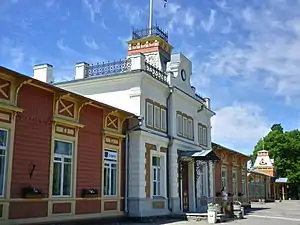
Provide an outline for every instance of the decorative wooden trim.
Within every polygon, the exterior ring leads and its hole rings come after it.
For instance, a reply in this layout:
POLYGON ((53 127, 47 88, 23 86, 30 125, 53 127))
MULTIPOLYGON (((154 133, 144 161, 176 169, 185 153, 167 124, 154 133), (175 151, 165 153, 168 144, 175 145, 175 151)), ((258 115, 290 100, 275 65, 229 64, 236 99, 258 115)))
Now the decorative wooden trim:
POLYGON ((59 123, 64 124, 75 127, 83 128, 85 125, 79 123, 74 121, 69 121, 71 120, 64 119, 57 117, 53 117, 53 121, 59 123))
POLYGON ((16 106, 12 105, 2 102, 0 102, 0 108, 11 111, 16 112, 22 112, 25 110, 16 106))
POLYGON ((114 131, 104 129, 103 132, 103 134, 108 135, 109 135, 120 138, 125 138, 126 136, 117 132, 112 132, 114 131))
POLYGON ((11 91, 12 85, 11 81, 4 79, 0 77, 0 99, 6 100, 10 101, 11 99, 11 91))
POLYGON ((0 110, 0 121, 3 122, 7 123, 11 123, 12 115, 11 113, 3 111, 0 110))

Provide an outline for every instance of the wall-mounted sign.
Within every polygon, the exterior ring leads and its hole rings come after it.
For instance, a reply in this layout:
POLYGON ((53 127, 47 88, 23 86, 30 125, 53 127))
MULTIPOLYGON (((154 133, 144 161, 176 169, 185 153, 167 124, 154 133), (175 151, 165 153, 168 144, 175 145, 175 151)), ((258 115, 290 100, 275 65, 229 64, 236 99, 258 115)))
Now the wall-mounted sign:
POLYGON ((118 153, 113 151, 105 150, 104 153, 104 159, 106 160, 110 160, 117 161, 118 155, 118 153))
POLYGON ((56 133, 62 134, 70 136, 75 136, 75 129, 73 128, 67 127, 60 125, 56 125, 55 129, 56 133))
POLYGON ((119 139, 112 137, 106 136, 105 139, 105 143, 118 146, 119 144, 119 139))

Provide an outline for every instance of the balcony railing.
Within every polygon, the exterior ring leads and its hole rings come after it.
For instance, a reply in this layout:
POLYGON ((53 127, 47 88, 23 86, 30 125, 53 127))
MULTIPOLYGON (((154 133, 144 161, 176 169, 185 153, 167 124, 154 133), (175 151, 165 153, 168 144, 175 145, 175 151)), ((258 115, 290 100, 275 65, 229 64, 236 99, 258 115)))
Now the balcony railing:
POLYGON ((167 78, 167 74, 160 70, 154 66, 146 62, 145 63, 145 68, 146 72, 148 72, 151 76, 160 81, 166 84, 168 83, 167 78))
POLYGON ((134 59, 128 58, 130 59, 126 59, 118 61, 103 63, 91 64, 86 66, 84 78, 99 77, 109 76, 114 75, 120 74, 136 70, 138 69, 143 70, 153 77, 154 78, 162 82, 163 83, 167 84, 167 74, 156 67, 144 61, 143 65, 139 65, 138 68, 135 68, 136 64, 135 65, 136 61, 134 59))
POLYGON ((132 40, 135 40, 144 38, 154 36, 160 37, 161 38, 167 42, 168 42, 168 33, 163 31, 159 26, 154 26, 151 28, 149 28, 137 30, 133 30, 132 35, 132 40))
POLYGON ((110 75, 123 73, 127 72, 131 70, 131 59, 124 59, 126 60, 114 61, 115 62, 100 63, 88 65, 87 70, 87 71, 85 74, 85 78, 92 77, 106 76, 110 75))

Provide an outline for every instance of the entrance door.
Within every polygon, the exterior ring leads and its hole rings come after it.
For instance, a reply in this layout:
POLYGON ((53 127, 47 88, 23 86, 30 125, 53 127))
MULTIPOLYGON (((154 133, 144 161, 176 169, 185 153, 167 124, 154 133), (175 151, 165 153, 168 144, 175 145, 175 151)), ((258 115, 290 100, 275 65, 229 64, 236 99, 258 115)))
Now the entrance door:
POLYGON ((184 212, 188 212, 189 210, 189 186, 188 166, 188 162, 184 162, 182 166, 182 194, 183 210, 184 212))

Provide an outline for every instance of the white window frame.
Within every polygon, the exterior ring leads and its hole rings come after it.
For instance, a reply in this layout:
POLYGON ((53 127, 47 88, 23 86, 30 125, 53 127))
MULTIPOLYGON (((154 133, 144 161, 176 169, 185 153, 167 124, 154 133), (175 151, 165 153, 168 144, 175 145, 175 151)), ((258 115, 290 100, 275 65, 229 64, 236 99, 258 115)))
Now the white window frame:
POLYGON ((166 184, 165 186, 166 178, 166 169, 165 154, 160 152, 155 151, 151 151, 151 174, 150 172, 151 180, 151 194, 152 198, 162 198, 165 196, 166 190, 166 184), (154 193, 154 189, 153 186, 156 181, 154 178, 154 169, 159 170, 159 183, 156 183, 157 187, 159 187, 159 193, 154 193), (154 166, 153 163, 153 157, 155 157, 159 158, 159 166, 154 166))
POLYGON ((204 165, 201 165, 199 169, 199 180, 200 178, 199 182, 200 196, 206 196, 206 186, 205 171, 204 165))
MULTIPOLYGON (((154 165, 152 164, 152 186, 153 188, 155 184, 157 194, 156 192, 155 194, 154 187, 152 191, 152 196, 155 197, 161 196, 161 167, 159 162, 159 165, 154 165)), ((157 156, 152 156, 152 162, 153 164, 153 158, 158 158, 160 162, 161 158, 157 156)))
POLYGON ((153 103, 149 102, 146 102, 146 108, 147 116, 146 120, 147 126, 152 127, 154 127, 154 107, 153 103), (150 113, 151 111, 152 118, 150 117, 150 113))
POLYGON ((204 125, 200 123, 198 125, 198 141, 200 145, 206 146, 208 145, 207 132, 207 127, 204 125))
POLYGON ((154 111, 153 116, 154 114, 154 121, 153 119, 154 123, 154 127, 158 129, 161 129, 161 110, 160 106, 154 105, 154 111))
POLYGON ((71 141, 64 140, 60 139, 54 139, 54 147, 53 152, 54 150, 53 159, 53 165, 52 184, 52 196, 55 197, 70 197, 72 196, 73 186, 73 175, 74 171, 73 166, 74 145, 75 144, 71 141), (54 164, 57 163, 61 163, 60 185, 60 194, 58 195, 54 195, 53 192, 54 172, 54 164), (70 193, 69 195, 63 194, 64 172, 65 166, 66 164, 70 164, 71 171, 70 180, 70 193), (66 143, 71 144, 71 155, 67 155, 63 154, 55 153, 55 142, 62 142, 66 143), (65 159, 70 159, 70 162, 65 162, 65 159), (56 160, 55 158, 60 158, 60 160, 56 160))
POLYGON ((187 122, 188 124, 188 137, 189 139, 193 139, 194 137, 194 132, 193 119, 189 118, 187 122))
POLYGON ((188 125, 187 121, 188 121, 187 117, 183 117, 183 135, 184 137, 188 137, 188 125))
POLYGON ((228 190, 227 183, 227 168, 226 167, 222 167, 221 170, 221 186, 223 187, 221 187, 222 189, 225 185, 226 189, 227 190, 228 190), (223 172, 225 172, 225 177, 223 177, 223 172))
MULTIPOLYGON (((105 159, 103 155, 104 162, 103 167, 103 186, 102 184, 103 191, 103 195, 107 197, 116 197, 118 194, 118 186, 119 182, 118 179, 119 175, 118 171, 118 157, 117 158, 116 160, 113 160, 105 159), (109 180, 108 186, 109 194, 105 193, 105 180, 106 178, 105 169, 108 169, 109 173, 109 180), (115 193, 112 193, 112 171, 115 170, 115 180, 116 178, 115 187, 115 193), (115 167, 113 166, 114 164, 115 166, 115 167)), ((103 153, 104 155, 106 151, 116 153, 117 155, 118 156, 118 153, 116 150, 106 149, 104 149, 103 153)))
POLYGON ((166 118, 167 116, 166 109, 161 108, 161 129, 162 131, 166 131, 167 129, 167 122, 166 124, 167 118, 166 118))
POLYGON ((2 193, 0 193, 0 195, 2 198, 5 194, 6 175, 7 169, 7 165, 8 149, 9 132, 9 130, 1 128, 0 129, 1 133, 2 131, 6 133, 6 141, 5 146, 0 146, 0 150, 3 150, 4 152, 4 154, 1 154, 0 152, 0 157, 3 157, 4 159, 4 164, 3 171, 0 171, 1 172, 3 172, 2 177, 3 175, 3 183, 1 184, 2 188, 2 193))
POLYGON ((178 113, 177 116, 177 134, 181 136, 183 135, 183 117, 182 115, 178 113))

